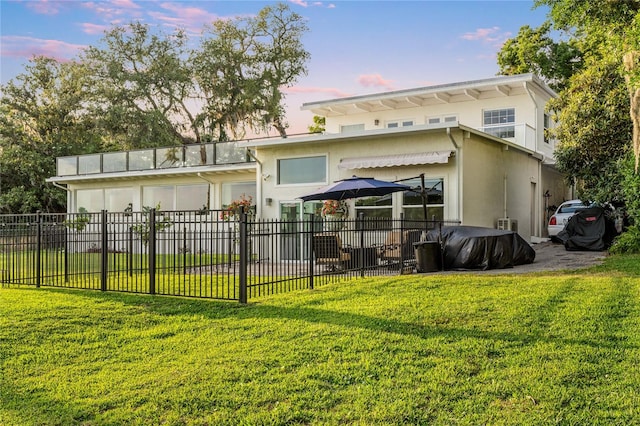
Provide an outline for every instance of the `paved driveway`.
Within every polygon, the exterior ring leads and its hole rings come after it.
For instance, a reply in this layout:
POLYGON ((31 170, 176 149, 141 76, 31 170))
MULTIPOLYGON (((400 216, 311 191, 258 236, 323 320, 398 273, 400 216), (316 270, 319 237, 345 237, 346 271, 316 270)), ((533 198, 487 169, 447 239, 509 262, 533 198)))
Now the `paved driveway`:
MULTIPOLYGON (((601 252, 585 251, 567 251, 562 244, 554 243, 549 241, 532 245, 536 253, 535 261, 531 264, 521 265, 512 268, 498 269, 494 269, 483 271, 473 271, 474 273, 497 274, 511 274, 537 272, 560 270, 572 270, 590 267, 601 264, 607 255, 606 251, 601 252)), ((469 272, 471 271, 446 271, 443 273, 452 273, 469 272)))

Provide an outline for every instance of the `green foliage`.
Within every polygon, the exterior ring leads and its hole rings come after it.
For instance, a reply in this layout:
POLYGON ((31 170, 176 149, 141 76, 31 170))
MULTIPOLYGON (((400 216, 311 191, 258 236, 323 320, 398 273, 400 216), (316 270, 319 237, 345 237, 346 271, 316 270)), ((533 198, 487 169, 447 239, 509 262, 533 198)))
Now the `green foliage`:
POLYGON ((326 122, 326 118, 320 116, 314 115, 313 120, 313 124, 308 127, 309 132, 312 133, 323 133, 325 130, 326 122))
POLYGON ((134 22, 126 26, 116 26, 107 32, 101 42, 102 46, 90 46, 85 50, 81 59, 88 70, 91 83, 86 86, 91 100, 92 114, 104 129, 111 134, 124 137, 123 141, 130 149, 159 146, 168 146, 190 142, 181 134, 190 131, 195 133, 197 143, 200 139, 198 129, 194 126, 192 114, 187 110, 186 101, 194 95, 195 88, 188 62, 185 58, 188 54, 188 39, 184 31, 179 29, 172 34, 152 33, 150 25, 134 22))
POLYGON ((161 232, 173 225, 173 223, 170 218, 163 215, 161 211, 160 202, 154 207, 144 206, 142 210, 142 221, 132 226, 133 232, 137 234, 145 245, 148 244, 152 229, 151 218, 153 214, 155 218, 155 229, 156 233, 161 232))
POLYGON ((640 253, 640 229, 635 225, 629 227, 620 235, 615 239, 612 245, 608 251, 613 254, 636 253, 640 253))
POLYGON ((625 203, 625 208, 627 212, 635 221, 636 225, 640 225, 640 175, 635 172, 634 167, 634 160, 632 154, 629 152, 626 157, 619 162, 619 169, 621 170, 623 178, 623 183, 622 185, 625 203))
POLYGON ((303 18, 290 10, 287 5, 280 3, 263 8, 257 16, 215 21, 204 33, 200 48, 192 53, 190 61, 193 65, 194 75, 207 107, 197 117, 198 124, 207 132, 219 135, 219 140, 227 140, 231 136, 238 138, 249 128, 255 130, 266 130, 272 126, 285 138, 288 125, 285 121, 282 89, 292 86, 299 76, 307 73, 306 63, 310 55, 304 48, 301 41, 308 28, 303 18))
POLYGON ((526 73, 533 73, 543 78, 556 92, 565 88, 571 76, 577 72, 582 66, 582 53, 572 40, 566 41, 554 41, 550 34, 551 28, 551 22, 546 22, 536 29, 526 26, 521 27, 518 34, 515 38, 507 40, 498 54, 497 58, 501 74, 506 75, 512 75, 526 73))
POLYGON ((64 192, 44 182, 56 174, 55 158, 60 156, 164 146, 228 139, 230 135, 239 135, 246 129, 265 130, 273 126, 286 137, 283 89, 294 84, 299 76, 306 74, 309 55, 303 48, 301 40, 308 29, 302 17, 294 13, 284 4, 266 6, 257 16, 230 20, 219 20, 206 32, 201 45, 194 47, 183 29, 168 34, 139 22, 113 26, 96 46, 88 46, 75 61, 62 63, 50 58, 38 57, 31 60, 22 73, 1 88, 0 111, 0 160, 1 172, 0 211, 7 213, 64 212, 67 198, 64 192))
POLYGON ((581 198, 597 201, 610 201, 621 198, 621 179, 618 162, 629 150, 632 127, 626 107, 628 100, 623 78, 619 72, 619 64, 611 58, 601 58, 597 66, 589 66, 582 72, 571 79, 571 86, 560 94, 559 98, 552 101, 549 106, 553 110, 558 111, 557 118, 560 124, 556 129, 555 135, 559 140, 555 153, 558 167, 571 181, 577 184, 581 198))
POLYGON ((35 56, 26 67, 26 72, 2 87, 2 96, 0 100, 0 175, 2 186, 0 198, 0 208, 3 213, 32 213, 38 210, 45 212, 60 212, 65 210, 66 196, 64 192, 45 183, 45 179, 55 175, 55 157, 89 152, 96 147, 100 134, 89 124, 90 120, 80 108, 84 97, 82 82, 85 76, 83 68, 76 62, 59 63, 52 59, 35 56))
POLYGON ((89 222, 91 218, 87 211, 83 206, 78 209, 78 214, 71 214, 69 219, 63 223, 69 228, 80 232, 84 230, 89 222))
POLYGON ((599 272, 510 276, 467 274, 381 277, 340 283, 318 289, 265 298, 249 305, 201 300, 78 291, 0 288, 0 423, 9 425, 190 424, 236 425, 241 424, 417 424, 635 424, 640 412, 639 330, 640 306, 639 257, 612 257, 599 272))
POLYGON ((517 37, 506 42, 497 59, 505 73, 538 72, 559 90, 559 98, 548 105, 559 125, 552 134, 559 140, 555 153, 558 169, 566 175, 569 182, 575 184, 580 198, 598 201, 625 201, 625 197, 633 196, 618 165, 634 145, 637 161, 640 143, 640 126, 637 110, 631 114, 635 119, 635 126, 630 115, 630 96, 638 86, 640 66, 634 68, 623 62, 631 54, 640 57, 640 2, 633 0, 606 1, 588 0, 577 2, 569 0, 537 0, 535 6, 549 6, 549 21, 536 30, 523 26, 517 37), (550 37, 551 30, 561 30, 561 41, 557 42, 550 37))

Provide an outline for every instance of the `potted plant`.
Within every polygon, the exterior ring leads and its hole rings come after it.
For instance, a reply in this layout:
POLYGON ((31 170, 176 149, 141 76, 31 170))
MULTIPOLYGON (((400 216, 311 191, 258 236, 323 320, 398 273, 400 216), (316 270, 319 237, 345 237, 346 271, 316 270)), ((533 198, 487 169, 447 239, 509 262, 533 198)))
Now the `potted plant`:
POLYGON ((331 200, 324 200, 320 215, 323 217, 325 225, 324 226, 325 230, 330 231, 336 231, 343 228, 345 219, 348 217, 348 207, 345 201, 331 200))

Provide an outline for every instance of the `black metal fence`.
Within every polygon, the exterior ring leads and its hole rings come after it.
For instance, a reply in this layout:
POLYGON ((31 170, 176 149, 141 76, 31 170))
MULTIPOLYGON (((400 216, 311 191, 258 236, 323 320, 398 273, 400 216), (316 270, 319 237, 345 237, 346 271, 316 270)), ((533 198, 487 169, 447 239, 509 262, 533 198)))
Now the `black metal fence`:
POLYGON ((358 219, 331 222, 312 216, 299 221, 257 220, 241 212, 230 216, 227 211, 162 211, 151 209, 141 212, 113 212, 60 214, 0 215, 0 280, 4 285, 11 284, 58 287, 234 300, 246 303, 250 298, 323 285, 329 282, 360 276, 404 273, 415 268, 416 261, 412 244, 424 238, 426 232, 440 228, 445 222, 425 221, 358 219))

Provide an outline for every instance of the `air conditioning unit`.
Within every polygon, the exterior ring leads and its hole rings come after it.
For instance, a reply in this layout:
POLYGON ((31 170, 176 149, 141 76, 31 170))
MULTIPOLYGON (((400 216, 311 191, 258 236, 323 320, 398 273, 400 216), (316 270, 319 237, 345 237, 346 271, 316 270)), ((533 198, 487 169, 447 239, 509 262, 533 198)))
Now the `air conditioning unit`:
POLYGON ((497 229, 502 230, 507 230, 517 232, 518 228, 517 227, 517 220, 516 220, 509 218, 500 218, 497 222, 497 229))

